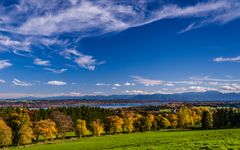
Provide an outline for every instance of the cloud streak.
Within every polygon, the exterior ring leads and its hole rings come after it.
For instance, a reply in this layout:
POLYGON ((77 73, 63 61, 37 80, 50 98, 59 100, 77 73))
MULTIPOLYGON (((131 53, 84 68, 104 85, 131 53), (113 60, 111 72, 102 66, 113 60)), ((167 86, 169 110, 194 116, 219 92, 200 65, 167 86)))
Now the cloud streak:
MULTIPOLYGON (((35 47, 45 51, 51 51, 51 55, 56 55, 68 49, 75 49, 75 45, 80 42, 83 38, 100 36, 104 34, 120 32, 130 28, 141 26, 166 19, 170 19, 181 18, 181 19, 190 18, 194 19, 189 26, 179 32, 181 33, 212 24, 225 24, 240 17, 240 2, 232 0, 213 0, 201 2, 191 5, 182 6, 176 3, 168 2, 160 2, 156 0, 149 1, 145 0, 120 1, 108 0, 97 1, 85 0, 80 1, 72 0, 67 1, 61 0, 54 0, 50 1, 46 0, 39 1, 19 0, 15 3, 9 4, 9 6, 4 6, 0 4, 0 52, 11 52, 18 55, 25 56, 32 56, 36 58, 35 47), (63 40, 62 36, 69 37, 67 40, 63 40), (154 8, 150 7, 154 4, 156 4, 154 8)), ((90 70, 95 70, 96 66, 105 62, 99 62, 92 56, 74 52, 68 54, 72 61, 82 68, 90 70)), ((37 63, 40 65, 45 65, 48 63, 37 63)))
POLYGON ((140 84, 143 84, 145 86, 151 86, 162 85, 163 83, 163 81, 162 80, 158 80, 148 79, 138 76, 131 76, 134 80, 136 82, 140 84))
MULTIPOLYGON (((139 1, 135 0, 131 1, 117 1, 110 0, 96 1, 84 0, 72 3, 67 1, 48 1, 44 0, 42 1, 30 2, 26 0, 19 0, 19 3, 15 4, 10 7, 1 9, 0 12, 4 21, 0 22, 0 30, 26 37, 31 41, 37 38, 41 39, 45 38, 55 39, 64 33, 76 33, 73 35, 77 35, 77 41, 85 37, 102 35, 106 33, 122 31, 129 28, 145 25, 159 20, 179 18, 194 18, 197 20, 191 24, 185 29, 181 31, 184 32, 210 24, 223 24, 239 18, 240 14, 239 10, 240 6, 240 2, 232 0, 214 0, 197 3, 196 5, 181 6, 175 3, 163 2, 154 9, 150 7, 153 3, 157 3, 157 1, 146 1, 148 0, 139 1)), ((7 45, 5 43, 13 43, 19 45, 18 41, 11 40, 9 37, 5 37, 5 42, 1 44, 2 45, 7 45)), ((36 42, 27 42, 23 47, 28 48, 30 44, 34 44, 36 42)))
POLYGON ((44 68, 44 70, 49 71, 56 74, 60 74, 67 71, 69 69, 62 68, 64 69, 58 69, 48 68, 44 68))
POLYGON ((35 65, 44 66, 49 66, 50 65, 50 61, 46 60, 41 60, 43 59, 36 58, 35 60, 34 58, 34 63, 35 65))
POLYGON ((92 71, 95 70, 96 66, 96 65, 100 65, 105 63, 104 61, 100 61, 100 62, 95 59, 94 58, 94 57, 89 55, 85 55, 81 53, 74 49, 67 49, 63 51, 59 54, 65 57, 67 59, 71 60, 77 64, 78 64, 79 67, 87 69, 92 71))
POLYGON ((48 81, 47 83, 48 85, 59 86, 66 85, 67 83, 63 81, 59 81, 53 80, 55 81, 48 81))
POLYGON ((9 61, 10 60, 0 60, 0 70, 13 66, 12 65, 9 61))
POLYGON ((219 57, 214 59, 213 61, 216 62, 240 62, 240 56, 236 56, 238 57, 228 57, 230 58, 224 57, 219 57))
POLYGON ((13 79, 12 83, 16 86, 32 86, 32 84, 24 81, 18 80, 20 79, 14 78, 16 79, 13 79))

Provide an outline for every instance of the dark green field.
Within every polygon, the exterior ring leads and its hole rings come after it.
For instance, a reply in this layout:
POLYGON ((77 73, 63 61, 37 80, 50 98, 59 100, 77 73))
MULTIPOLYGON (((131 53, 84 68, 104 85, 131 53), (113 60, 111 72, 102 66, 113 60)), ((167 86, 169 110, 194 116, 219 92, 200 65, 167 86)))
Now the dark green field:
POLYGON ((178 149, 176 150, 182 149, 186 150, 187 149, 236 149, 236 150, 240 149, 240 129, 226 129, 224 130, 215 130, 183 131, 179 131, 173 130, 152 132, 136 133, 128 134, 112 135, 108 135, 100 137, 90 137, 82 138, 81 140, 77 139, 73 139, 62 141, 59 140, 54 142, 53 144, 46 144, 42 143, 42 144, 29 145, 22 147, 12 147, 9 149, 18 149, 41 150, 45 149, 54 150, 67 150, 65 149, 74 150, 90 150, 111 149, 118 150, 122 149, 133 150, 141 149, 152 150, 156 149, 157 150, 162 149, 166 150, 167 149, 178 149))

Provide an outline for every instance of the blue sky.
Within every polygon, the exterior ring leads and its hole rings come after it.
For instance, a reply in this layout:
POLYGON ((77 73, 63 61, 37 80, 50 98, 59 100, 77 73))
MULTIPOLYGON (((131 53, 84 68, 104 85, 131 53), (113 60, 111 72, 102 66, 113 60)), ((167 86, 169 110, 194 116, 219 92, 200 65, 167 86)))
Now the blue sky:
POLYGON ((240 2, 236 0, 193 0, 189 1, 165 0, 121 0, 117 1, 109 0, 96 1, 92 0, 44 0, 40 1, 22 0, 2 0, 0 4, 0 98, 9 98, 31 96, 47 96, 70 95, 74 96, 87 95, 132 94, 177 93, 194 91, 199 92, 214 90, 225 92, 240 92, 240 48, 239 38, 240 32, 240 2))

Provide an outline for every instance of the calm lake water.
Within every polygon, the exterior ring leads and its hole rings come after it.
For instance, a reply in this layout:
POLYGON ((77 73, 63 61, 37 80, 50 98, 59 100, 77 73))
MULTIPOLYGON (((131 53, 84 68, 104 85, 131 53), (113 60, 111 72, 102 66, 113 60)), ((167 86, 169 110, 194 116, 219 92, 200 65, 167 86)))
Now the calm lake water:
POLYGON ((147 103, 113 103, 97 104, 83 104, 86 106, 90 106, 104 108, 121 108, 132 107, 143 106, 152 105, 154 106, 163 104, 163 102, 151 102, 147 103))

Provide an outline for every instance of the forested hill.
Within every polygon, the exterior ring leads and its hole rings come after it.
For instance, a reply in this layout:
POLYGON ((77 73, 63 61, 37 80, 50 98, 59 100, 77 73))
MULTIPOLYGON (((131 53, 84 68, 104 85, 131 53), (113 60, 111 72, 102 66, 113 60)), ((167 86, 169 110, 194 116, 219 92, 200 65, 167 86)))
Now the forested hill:
POLYGON ((49 100, 57 100, 70 99, 75 100, 73 99, 84 100, 120 100, 118 99, 125 100, 151 100, 170 101, 240 101, 240 93, 223 93, 216 91, 208 91, 206 92, 189 92, 185 93, 169 94, 156 94, 132 95, 113 95, 105 96, 101 95, 91 96, 66 96, 48 97, 44 98, 30 97, 18 98, 17 100, 21 99, 30 100, 42 100, 40 99, 49 100))

